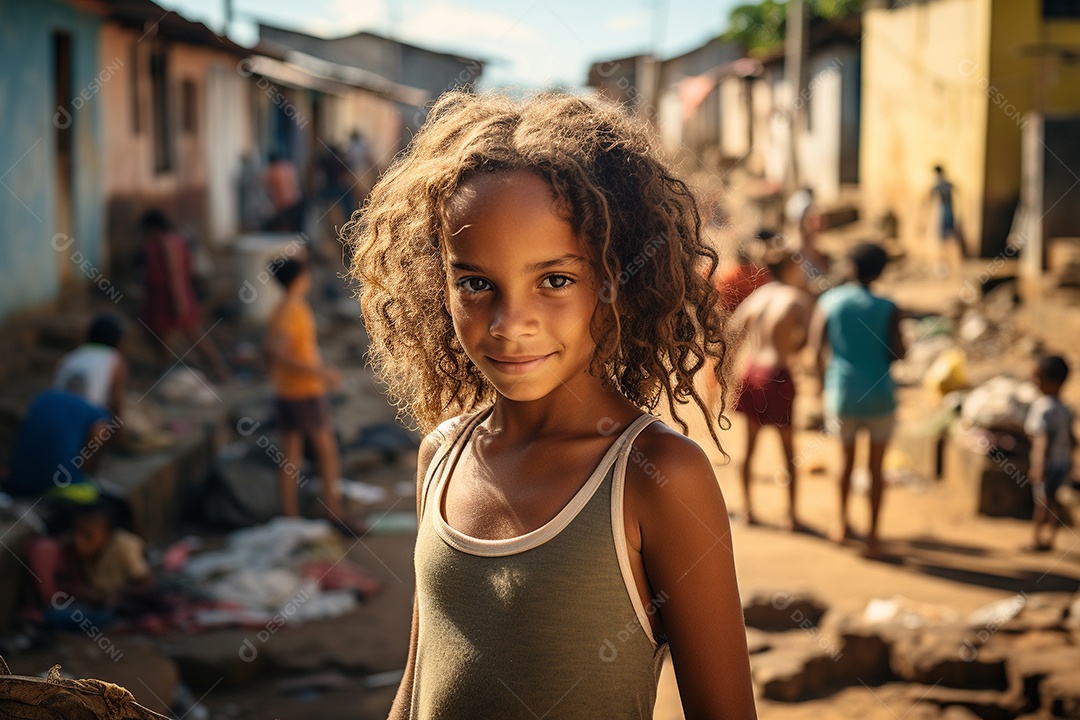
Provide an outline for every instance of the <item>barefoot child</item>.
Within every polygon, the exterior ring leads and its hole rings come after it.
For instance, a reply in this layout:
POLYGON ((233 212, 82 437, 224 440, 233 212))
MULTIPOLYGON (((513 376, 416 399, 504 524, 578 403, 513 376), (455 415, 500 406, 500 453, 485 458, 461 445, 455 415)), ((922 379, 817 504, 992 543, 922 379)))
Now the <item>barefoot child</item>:
MULTIPOLYGON (((520 105, 502 97, 449 92, 437 104, 411 146, 375 187, 363 214, 347 226, 374 365, 403 410, 430 432, 418 453, 417 589, 409 660, 391 718, 652 718, 660 665, 670 651, 687 717, 754 718, 755 711, 727 511, 709 459, 697 445, 647 413, 663 400, 685 432, 677 407, 689 403, 708 413, 693 378, 710 357, 723 369, 726 349, 719 295, 699 269, 716 268, 716 254, 701 240, 699 215, 691 192, 655 154, 653 137, 611 105, 549 93, 520 105)), ((719 418, 705 415, 714 439, 719 418)))
POLYGON ((742 375, 740 393, 736 408, 747 419, 747 441, 742 475, 746 506, 746 522, 756 525, 759 520, 751 500, 752 463, 761 427, 774 426, 780 435, 786 463, 789 503, 786 527, 793 531, 806 531, 806 527, 798 520, 796 509, 796 463, 793 442, 792 413, 796 391, 792 367, 806 343, 808 327, 815 301, 805 289, 805 275, 790 252, 779 249, 766 256, 771 280, 751 293, 732 314, 731 325, 743 331, 751 347, 742 375))
POLYGON ((1072 464, 1071 459, 1074 443, 1072 410, 1061 402, 1060 391, 1069 373, 1069 366, 1063 357, 1054 355, 1043 358, 1036 369, 1035 379, 1042 394, 1030 407, 1025 424, 1025 430, 1032 440, 1028 478, 1031 482, 1035 501, 1033 520, 1033 541, 1029 549, 1036 552, 1051 551, 1062 509, 1056 499, 1056 493, 1069 478, 1072 464))
POLYGON ((285 290, 285 296, 273 312, 268 325, 265 341, 276 398, 278 423, 281 434, 281 447, 285 457, 278 470, 279 493, 283 516, 292 517, 299 516, 298 493, 299 482, 298 469, 303 464, 303 443, 305 438, 312 443, 318 473, 322 482, 323 504, 329 520, 347 534, 354 534, 356 530, 345 515, 339 491, 340 457, 331 422, 327 390, 338 388, 341 378, 339 371, 323 362, 319 353, 314 315, 306 299, 311 287, 311 275, 305 264, 292 258, 273 263, 270 271, 285 290))
POLYGON ((895 423, 896 394, 890 372, 890 363, 903 359, 906 351, 899 327, 900 311, 892 301, 871 293, 870 285, 879 278, 888 261, 886 251, 874 243, 860 243, 851 250, 849 256, 854 274, 853 281, 827 291, 819 298, 810 332, 811 344, 816 350, 818 373, 822 377, 826 429, 841 440, 844 462, 840 480, 839 505, 840 523, 832 535, 837 542, 844 542, 856 536, 849 523, 848 507, 855 456, 856 435, 861 427, 869 434, 870 518, 864 555, 875 560, 882 557, 878 532, 878 524, 884 489, 883 457, 895 423))

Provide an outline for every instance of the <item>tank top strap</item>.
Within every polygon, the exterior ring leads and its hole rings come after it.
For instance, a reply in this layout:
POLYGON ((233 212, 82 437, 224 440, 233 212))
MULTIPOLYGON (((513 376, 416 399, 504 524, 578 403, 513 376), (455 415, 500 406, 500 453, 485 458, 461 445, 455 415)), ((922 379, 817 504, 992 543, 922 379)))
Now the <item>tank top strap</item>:
POLYGON ((619 566, 624 585, 638 621, 645 635, 652 643, 655 648, 659 643, 653 632, 648 610, 642 602, 630 561, 625 528, 624 505, 625 479, 627 466, 631 461, 640 466, 648 475, 659 475, 658 471, 648 458, 639 452, 633 452, 633 443, 642 431, 654 422, 660 422, 659 418, 645 413, 632 423, 619 441, 621 445, 612 476, 610 505, 612 534, 619 566))
POLYGON ((490 407, 475 412, 454 417, 443 422, 432 432, 440 445, 432 459, 424 479, 421 494, 421 519, 426 511, 427 499, 432 488, 436 483, 437 478, 441 477, 449 459, 460 451, 458 447, 470 436, 474 427, 487 416, 491 409, 490 407))

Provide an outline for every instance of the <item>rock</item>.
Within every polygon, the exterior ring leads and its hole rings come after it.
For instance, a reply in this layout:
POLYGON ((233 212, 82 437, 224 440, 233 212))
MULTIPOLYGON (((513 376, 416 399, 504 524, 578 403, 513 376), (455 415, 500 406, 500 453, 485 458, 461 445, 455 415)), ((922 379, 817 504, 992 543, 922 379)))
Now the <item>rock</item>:
POLYGON ((1043 681, 1040 693, 1042 709, 1047 710, 1054 716, 1071 720, 1080 720, 1080 666, 1074 664, 1070 670, 1052 673, 1043 681))
POLYGON ((1042 702, 1042 684, 1047 677, 1058 672, 1068 672, 1080 667, 1080 647, 1062 644, 1056 647, 1037 647, 1019 650, 1009 654, 1009 661, 1006 667, 1010 692, 1026 704, 1026 709, 1038 708, 1042 702))
POLYGON ((961 705, 952 705, 945 708, 941 715, 941 720, 978 720, 980 716, 973 712, 968 708, 961 705))
POLYGON ((829 607, 813 595, 805 592, 792 593, 785 591, 757 591, 744 601, 744 618, 747 626, 769 631, 783 631, 816 627, 829 607))
POLYGON ((858 684, 875 685, 882 684, 894 678, 890 663, 890 644, 880 631, 869 627, 850 627, 841 631, 839 637, 840 652, 833 655, 834 664, 831 670, 831 680, 838 685, 854 685, 858 684))
POLYGON ((1074 597, 1069 606, 1063 622, 1064 627, 1070 630, 1080 630, 1080 593, 1077 593, 1074 597))
POLYGON ((890 663, 894 674, 907 681, 930 685, 940 684, 946 687, 973 689, 989 689, 1004 690, 1008 686, 1004 659, 992 649, 987 650, 983 646, 990 636, 982 637, 981 632, 946 626, 900 635, 890 651, 890 663))
POLYGON ((752 656, 751 663, 754 682, 760 687, 763 696, 771 700, 794 702, 820 696, 831 687, 827 670, 829 660, 827 655, 813 644, 805 643, 775 649, 752 656))
POLYGON ((747 628, 746 633, 748 649, 751 655, 767 651, 773 647, 773 643, 769 634, 753 628, 747 628))
POLYGON ((919 701, 937 704, 945 710, 943 717, 968 718, 981 718, 985 720, 1009 720, 1016 716, 1016 710, 1011 704, 1011 699, 1004 693, 992 690, 968 690, 943 687, 939 685, 926 689, 914 686, 911 691, 913 696, 919 701))

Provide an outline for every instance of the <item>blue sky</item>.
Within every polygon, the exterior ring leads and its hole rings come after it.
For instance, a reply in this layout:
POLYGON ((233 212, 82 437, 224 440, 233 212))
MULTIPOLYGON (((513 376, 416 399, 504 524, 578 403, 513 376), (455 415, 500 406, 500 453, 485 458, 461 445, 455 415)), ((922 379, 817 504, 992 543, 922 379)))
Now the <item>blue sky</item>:
MULTIPOLYGON (((252 18, 318 35, 336 36, 364 30, 390 35, 411 43, 489 60, 482 85, 487 88, 509 85, 532 88, 554 85, 583 86, 590 62, 640 53, 656 46, 664 57, 690 50, 725 29, 729 10, 744 0, 532 0, 508 2, 500 0, 233 0, 236 19, 231 36, 247 45, 257 40, 252 18)), ((157 0, 163 6, 178 10, 190 18, 202 20, 220 32, 224 25, 224 0, 157 0)))

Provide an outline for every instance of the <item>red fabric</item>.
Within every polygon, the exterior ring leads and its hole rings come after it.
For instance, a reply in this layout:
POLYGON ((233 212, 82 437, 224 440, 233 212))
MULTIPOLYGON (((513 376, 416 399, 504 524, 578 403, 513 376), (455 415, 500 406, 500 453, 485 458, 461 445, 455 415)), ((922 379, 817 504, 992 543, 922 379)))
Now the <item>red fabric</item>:
POLYGON ((300 569, 300 574, 305 577, 318 580, 320 589, 326 591, 348 589, 358 591, 365 599, 379 592, 381 588, 381 583, 362 569, 346 561, 341 561, 332 563, 327 561, 315 561, 303 565, 300 569))
POLYGON ((175 232, 167 232, 158 240, 149 241, 145 246, 146 260, 145 274, 146 286, 146 298, 139 318, 154 332, 160 336, 175 330, 191 331, 197 328, 200 311, 192 283, 192 258, 186 242, 182 236, 175 232), (179 313, 175 307, 167 258, 171 254, 176 263, 176 282, 180 283, 180 293, 186 299, 184 311, 179 313))
POLYGON ((758 424, 785 427, 791 424, 791 419, 795 390, 792 376, 786 368, 770 368, 751 365, 744 371, 736 409, 758 424))

